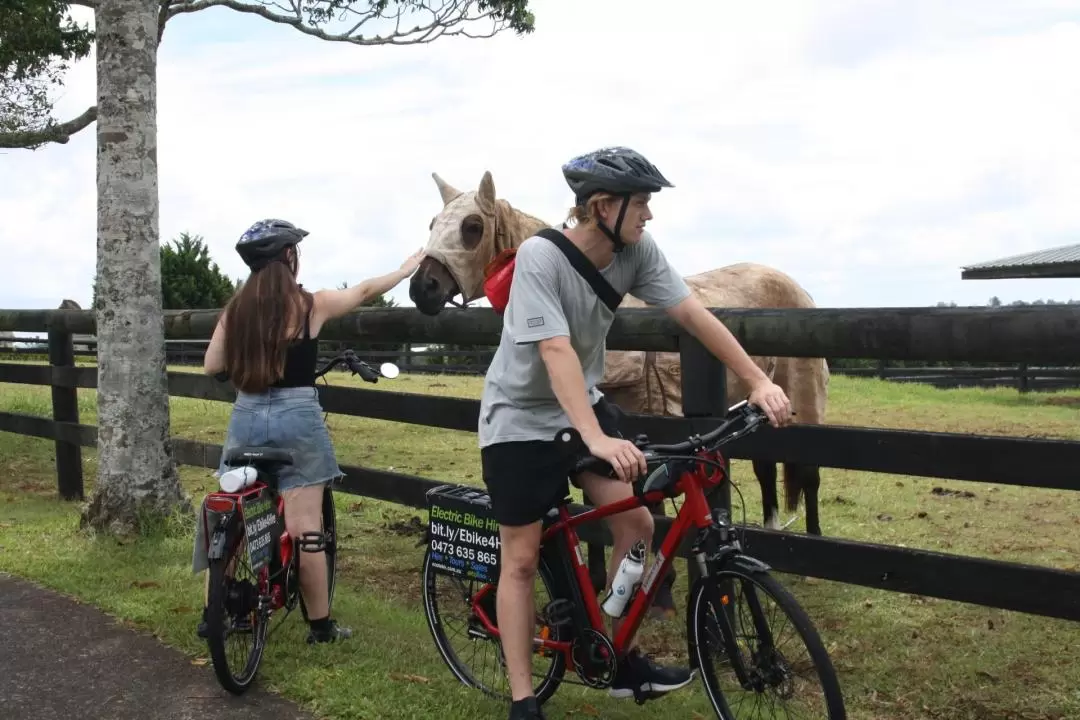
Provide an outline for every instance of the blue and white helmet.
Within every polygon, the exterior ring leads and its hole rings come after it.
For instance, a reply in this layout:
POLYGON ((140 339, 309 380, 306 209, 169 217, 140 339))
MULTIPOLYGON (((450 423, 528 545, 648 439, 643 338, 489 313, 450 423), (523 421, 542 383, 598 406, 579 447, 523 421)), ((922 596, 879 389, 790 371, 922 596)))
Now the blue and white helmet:
POLYGON ((577 201, 581 203, 594 193, 602 191, 617 195, 628 195, 641 192, 658 192, 664 187, 675 187, 643 155, 629 148, 618 146, 603 148, 575 157, 562 166, 562 172, 577 201))
POLYGON ((278 219, 264 219, 255 223, 243 233, 236 245, 236 250, 250 269, 254 271, 260 269, 278 256, 284 248, 298 244, 309 233, 287 221, 278 219))

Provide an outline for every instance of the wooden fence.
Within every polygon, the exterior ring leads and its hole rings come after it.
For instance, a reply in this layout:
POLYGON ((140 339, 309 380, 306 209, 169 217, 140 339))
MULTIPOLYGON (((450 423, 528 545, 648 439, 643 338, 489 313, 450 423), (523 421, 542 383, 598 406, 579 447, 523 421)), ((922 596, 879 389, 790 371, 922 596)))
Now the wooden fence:
MULTIPOLYGON (((1080 308, 992 308, 747 310, 715 312, 752 355, 1052 363, 1080 360, 1080 308)), ((1058 618, 1080 620, 1080 573, 1030 565, 870 543, 746 528, 747 550, 778 570, 872 588, 921 595, 1058 618)), ((730 445, 728 456, 875 472, 1080 491, 1080 442, 831 426, 794 426, 752 434, 730 445)), ((60 494, 66 498, 82 498, 80 447, 95 445, 96 427, 77 423, 76 389, 96 387, 96 368, 73 367, 71 333, 94 333, 94 316, 88 311, 0 311, 0 331, 49 332, 50 366, 0 363, 0 382, 51 385, 53 396, 53 419, 0 411, 0 430, 55 440, 60 494)), ((628 416, 627 433, 645 432, 658 441, 674 441, 717 426, 710 412, 724 406, 724 368, 660 310, 636 309, 619 311, 607 342, 611 349, 637 349, 681 352, 685 417, 628 416)), ((364 309, 328 324, 320 335, 330 341, 492 344, 498 337, 501 319, 488 309, 448 310, 433 319, 410 309, 364 309)), ((476 432, 478 400, 331 386, 318 389, 326 411, 456 430, 476 432)), ((365 467, 346 466, 342 491, 419 508, 425 507, 425 492, 441 482, 365 467)), ((234 399, 232 387, 199 374, 170 372, 167 385, 171 395, 222 401, 234 399)), ((216 311, 166 313, 166 335, 173 339, 206 339, 216 319, 216 311)), ((178 463, 216 468, 221 446, 178 438, 172 441, 178 463)), ((611 544, 603 523, 581 528, 586 542, 611 544)), ((657 516, 658 536, 672 520, 657 516)))
MULTIPOLYGON (((928 384, 940 389, 968 387, 1012 387, 1022 393, 1080 388, 1080 367, 1041 366, 1019 363, 1010 365, 949 367, 943 366, 894 366, 883 358, 873 367, 848 367, 833 360, 829 361, 831 374, 858 377, 872 377, 893 382, 928 384)), ((363 360, 378 362, 390 361, 398 365, 402 372, 411 373, 484 375, 494 355, 495 347, 468 350, 421 346, 405 343, 393 349, 380 349, 369 347, 354 348, 363 360)), ((182 366, 201 365, 209 340, 166 340, 166 364, 182 366)), ((44 357, 47 353, 47 338, 18 338, 18 348, 0 340, 0 358, 7 356, 44 357)), ((97 339, 89 338, 75 340, 74 357, 96 357, 97 339)), ((320 358, 325 360, 339 352, 346 344, 338 340, 320 342, 320 358)))

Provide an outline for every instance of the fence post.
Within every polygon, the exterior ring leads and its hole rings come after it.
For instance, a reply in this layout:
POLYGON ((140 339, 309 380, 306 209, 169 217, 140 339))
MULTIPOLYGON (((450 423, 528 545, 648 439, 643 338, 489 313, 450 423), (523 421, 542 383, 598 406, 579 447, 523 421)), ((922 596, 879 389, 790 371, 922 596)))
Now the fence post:
MULTIPOLYGON (((683 417, 687 418, 723 416, 727 408, 726 367, 695 338, 687 333, 679 337, 683 417)), ((725 482, 711 490, 708 499, 711 508, 725 509, 731 519, 730 484, 725 482)), ((695 563, 688 561, 688 591, 701 574, 695 563)), ((730 462, 725 455, 724 462, 726 476, 730 474, 730 462)))
POLYGON ((1030 392, 1031 387, 1028 363, 1019 363, 1018 368, 1018 388, 1020 393, 1025 393, 1030 392))
MULTIPOLYGON (((54 371, 51 383, 52 411, 54 421, 79 424, 79 416, 77 390, 74 384, 70 387, 58 386, 56 382, 57 368, 75 368, 72 333, 51 327, 48 331, 49 362, 54 371)), ((81 444, 60 439, 58 435, 54 442, 59 496, 65 500, 84 500, 84 484, 81 451, 81 444)))

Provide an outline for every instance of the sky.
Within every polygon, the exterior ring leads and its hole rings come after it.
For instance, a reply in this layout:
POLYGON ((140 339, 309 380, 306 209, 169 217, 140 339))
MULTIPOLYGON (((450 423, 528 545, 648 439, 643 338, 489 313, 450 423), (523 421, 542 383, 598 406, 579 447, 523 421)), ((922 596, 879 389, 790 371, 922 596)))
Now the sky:
MULTIPOLYGON (((649 231, 683 275, 746 260, 772 265, 797 279, 821 307, 983 305, 994 295, 1005 301, 1080 298, 1079 280, 960 280, 961 266, 1080 241, 1080 0, 963 0, 683 1, 666 6, 616 0, 531 0, 537 31, 525 38, 506 33, 489 40, 449 39, 406 47, 364 47, 324 42, 254 16, 217 8, 175 18, 168 24, 159 54, 158 125, 161 239, 187 232, 204 236, 214 258, 231 278, 247 276, 233 246, 245 228, 262 217, 283 217, 310 231, 301 255, 301 280, 309 289, 339 286, 391 271, 428 240, 429 222, 442 206, 431 172, 462 189, 475 189, 485 171, 492 172, 497 194, 519 209, 557 223, 572 200, 559 166, 573 155, 604 145, 625 144, 642 152, 675 184, 654 196, 649 231)), ((0 296, 2 308, 54 308, 66 297, 90 305, 96 250, 95 125, 63 145, 0 154, 0 242, 6 265, 0 296)), ((94 56, 73 67, 56 110, 59 120, 76 116, 95 101, 94 56)), ((409 307, 406 281, 389 294, 409 307)))

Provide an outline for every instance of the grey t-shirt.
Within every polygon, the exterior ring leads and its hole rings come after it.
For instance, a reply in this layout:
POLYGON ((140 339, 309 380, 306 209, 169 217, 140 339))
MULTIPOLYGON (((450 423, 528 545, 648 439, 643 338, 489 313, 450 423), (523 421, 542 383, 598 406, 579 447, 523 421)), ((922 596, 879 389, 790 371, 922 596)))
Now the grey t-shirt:
MULTIPOLYGON (((500 344, 487 371, 481 400, 478 435, 480 447, 507 441, 553 440, 556 432, 570 424, 554 393, 547 370, 539 352, 538 341, 566 335, 580 360, 591 404, 603 397, 596 385, 603 376, 606 337, 614 316, 557 246, 545 238, 534 236, 524 241, 518 249, 509 302, 504 314, 500 344)), ((690 295, 689 288, 646 231, 638 245, 628 245, 601 273, 616 291, 634 296, 652 306, 669 309, 690 295)))

